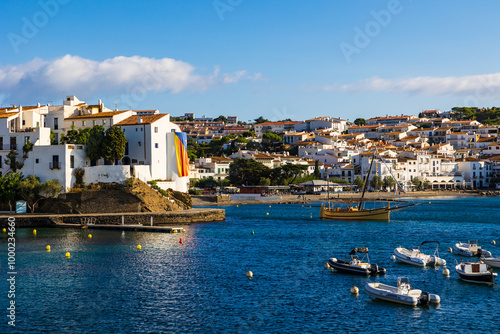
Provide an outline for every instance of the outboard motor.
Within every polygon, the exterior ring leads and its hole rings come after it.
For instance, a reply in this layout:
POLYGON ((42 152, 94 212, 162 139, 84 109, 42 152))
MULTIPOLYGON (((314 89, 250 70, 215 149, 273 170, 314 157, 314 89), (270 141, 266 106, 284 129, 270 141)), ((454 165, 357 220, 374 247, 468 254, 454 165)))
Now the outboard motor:
POLYGON ((431 256, 429 260, 428 265, 433 266, 437 265, 436 264, 436 258, 435 256, 431 256))
POLYGON ((421 306, 426 306, 430 301, 430 293, 426 292, 422 292, 418 300, 418 304, 421 306))
POLYGON ((378 265, 376 264, 371 264, 371 266, 370 270, 372 274, 377 274, 378 272, 378 265))

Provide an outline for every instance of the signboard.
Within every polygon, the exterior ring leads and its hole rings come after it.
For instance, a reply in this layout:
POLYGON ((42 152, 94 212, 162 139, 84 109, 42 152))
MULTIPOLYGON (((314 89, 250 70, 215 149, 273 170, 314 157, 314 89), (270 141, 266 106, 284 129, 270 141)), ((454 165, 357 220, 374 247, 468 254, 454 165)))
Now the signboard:
POLYGON ((27 204, 26 206, 26 201, 16 201, 16 213, 24 213, 28 212, 26 210, 27 204))

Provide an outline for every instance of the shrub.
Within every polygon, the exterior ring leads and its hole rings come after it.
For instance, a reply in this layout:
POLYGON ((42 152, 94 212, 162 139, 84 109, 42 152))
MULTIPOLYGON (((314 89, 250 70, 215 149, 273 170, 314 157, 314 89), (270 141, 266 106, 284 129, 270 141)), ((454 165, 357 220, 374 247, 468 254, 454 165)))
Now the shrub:
POLYGON ((134 183, 134 179, 132 178, 127 178, 124 183, 126 187, 132 187, 134 183))

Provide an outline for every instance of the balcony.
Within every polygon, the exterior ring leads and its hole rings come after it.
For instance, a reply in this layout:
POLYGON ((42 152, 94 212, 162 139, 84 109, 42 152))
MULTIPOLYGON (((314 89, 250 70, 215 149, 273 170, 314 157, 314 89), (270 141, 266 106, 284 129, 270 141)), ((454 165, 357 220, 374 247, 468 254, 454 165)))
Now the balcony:
POLYGON ((13 150, 17 150, 17 144, 5 144, 0 146, 0 149, 4 151, 9 151, 13 149, 13 150))
POLYGON ((49 165, 49 169, 53 170, 57 170, 61 169, 61 162, 50 162, 49 165))

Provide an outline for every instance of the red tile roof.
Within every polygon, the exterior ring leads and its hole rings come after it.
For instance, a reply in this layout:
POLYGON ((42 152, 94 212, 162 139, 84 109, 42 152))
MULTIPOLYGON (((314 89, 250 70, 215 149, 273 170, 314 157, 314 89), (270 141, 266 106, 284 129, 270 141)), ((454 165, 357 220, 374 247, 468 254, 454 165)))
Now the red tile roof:
POLYGON ((169 114, 155 114, 153 115, 141 115, 143 116, 137 115, 131 116, 120 122, 114 125, 119 126, 135 125, 142 124, 151 124, 155 122, 168 115, 169 114), (143 123, 138 123, 139 118, 141 118, 142 122, 143 123))

